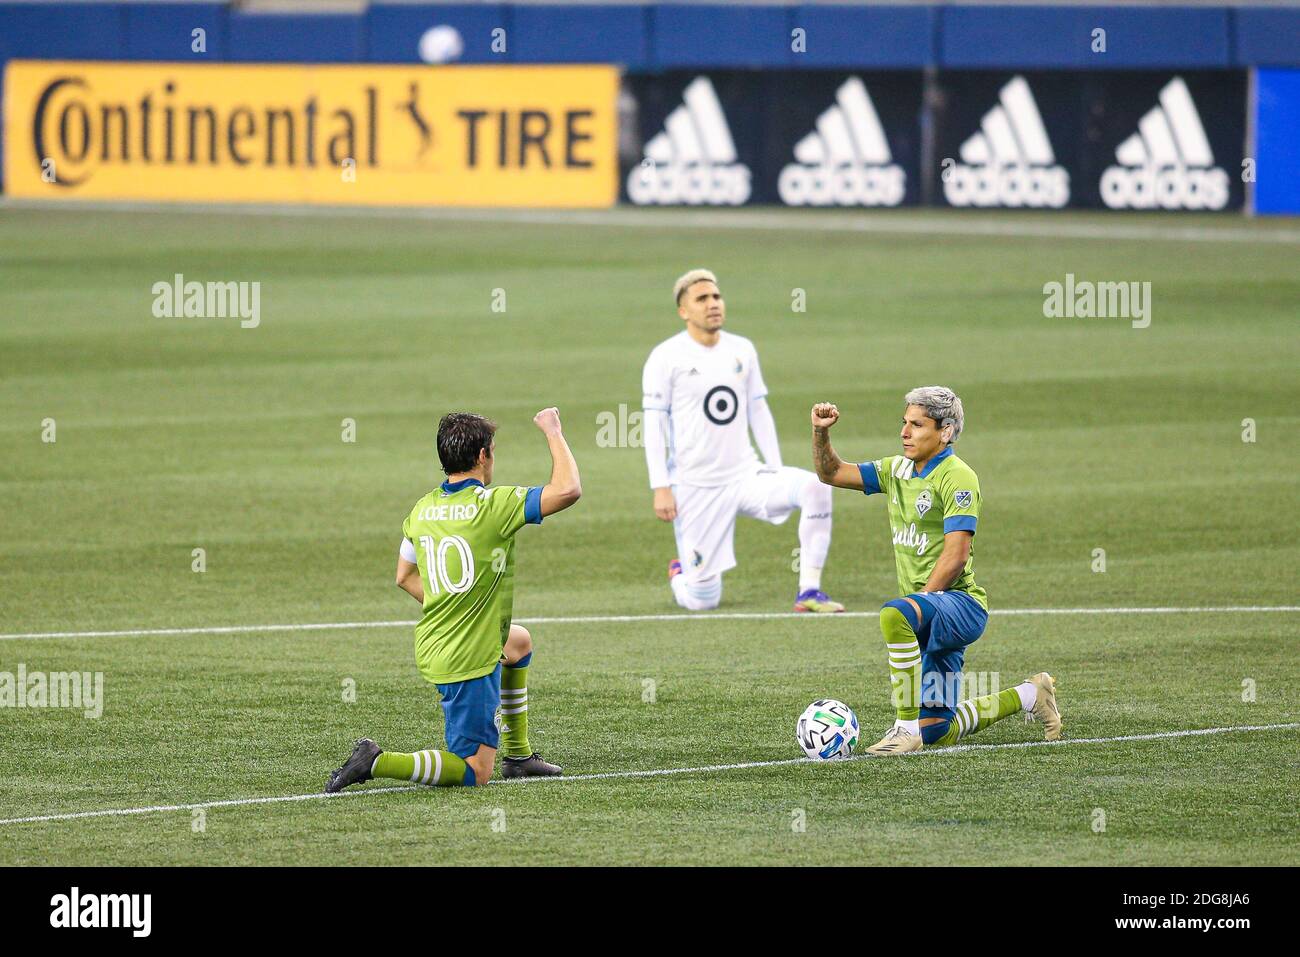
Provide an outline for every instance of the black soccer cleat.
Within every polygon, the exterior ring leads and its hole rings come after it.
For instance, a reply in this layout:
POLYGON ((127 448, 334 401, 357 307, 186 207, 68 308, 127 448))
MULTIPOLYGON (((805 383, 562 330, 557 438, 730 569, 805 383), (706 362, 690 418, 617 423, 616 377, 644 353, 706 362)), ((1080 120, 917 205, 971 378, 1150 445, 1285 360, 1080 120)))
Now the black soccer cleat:
POLYGON ((325 788, 326 793, 335 793, 352 784, 372 780, 371 769, 375 760, 382 752, 374 741, 365 737, 357 741, 350 756, 343 766, 332 772, 325 788))
POLYGON ((562 768, 544 761, 539 753, 535 752, 528 757, 502 757, 501 776, 505 778, 544 776, 561 776, 562 768))

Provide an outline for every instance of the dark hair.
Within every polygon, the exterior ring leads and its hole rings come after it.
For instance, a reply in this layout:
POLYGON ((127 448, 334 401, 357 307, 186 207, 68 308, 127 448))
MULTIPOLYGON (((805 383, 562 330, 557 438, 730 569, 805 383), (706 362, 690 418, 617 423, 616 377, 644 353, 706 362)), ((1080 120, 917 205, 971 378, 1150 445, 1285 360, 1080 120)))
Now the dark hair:
POLYGON ((439 423, 437 435, 437 451, 443 470, 448 475, 470 471, 477 466, 480 450, 487 450, 490 457, 493 437, 498 425, 483 416, 466 412, 451 412, 444 415, 439 423))

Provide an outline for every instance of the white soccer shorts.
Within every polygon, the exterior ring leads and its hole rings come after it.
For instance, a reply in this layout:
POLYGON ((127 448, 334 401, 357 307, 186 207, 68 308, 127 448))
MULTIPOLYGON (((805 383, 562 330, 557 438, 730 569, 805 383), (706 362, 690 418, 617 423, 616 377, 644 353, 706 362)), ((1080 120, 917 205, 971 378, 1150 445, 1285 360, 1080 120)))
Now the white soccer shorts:
POLYGON ((736 566, 733 544, 736 515, 740 514, 776 525, 782 524, 799 505, 802 491, 816 477, 811 471, 788 466, 775 468, 760 465, 754 472, 729 485, 712 487, 681 485, 672 486, 677 508, 674 528, 679 558, 687 581, 696 581, 718 575, 736 566))

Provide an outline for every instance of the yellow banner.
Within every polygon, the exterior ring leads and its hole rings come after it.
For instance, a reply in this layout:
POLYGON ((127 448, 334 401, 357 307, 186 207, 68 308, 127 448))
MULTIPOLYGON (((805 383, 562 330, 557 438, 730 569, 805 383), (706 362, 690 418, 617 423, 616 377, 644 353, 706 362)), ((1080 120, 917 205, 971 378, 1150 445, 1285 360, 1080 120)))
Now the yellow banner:
POLYGON ((333 204, 599 207, 617 201, 617 70, 606 66, 328 66, 10 61, 3 88, 6 192, 21 197, 287 202, 333 204))

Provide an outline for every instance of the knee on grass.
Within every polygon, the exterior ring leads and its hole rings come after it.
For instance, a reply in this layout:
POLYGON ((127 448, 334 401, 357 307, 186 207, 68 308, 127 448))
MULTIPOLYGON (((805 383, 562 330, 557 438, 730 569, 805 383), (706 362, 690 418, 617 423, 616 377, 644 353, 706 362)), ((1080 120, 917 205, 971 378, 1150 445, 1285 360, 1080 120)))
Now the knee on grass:
POLYGON ((695 582, 687 582, 679 574, 673 581, 674 597, 679 605, 689 610, 709 610, 719 607, 722 591, 722 581, 718 575, 695 582))

